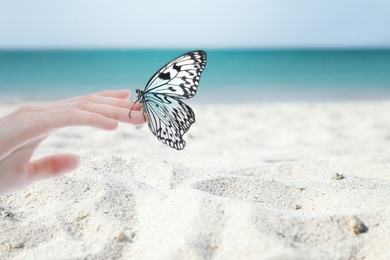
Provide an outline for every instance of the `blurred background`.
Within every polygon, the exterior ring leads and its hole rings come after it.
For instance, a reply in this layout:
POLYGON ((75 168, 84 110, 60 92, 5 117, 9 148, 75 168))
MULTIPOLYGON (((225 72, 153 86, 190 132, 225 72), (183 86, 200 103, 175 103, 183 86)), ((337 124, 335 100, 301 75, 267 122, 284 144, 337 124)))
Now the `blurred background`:
POLYGON ((151 76, 163 65, 179 55, 191 50, 202 49, 208 53, 208 63, 201 79, 199 90, 193 102, 237 103, 279 101, 311 101, 378 100, 390 98, 390 0, 342 0, 315 1, 305 0, 292 1, 282 0, 239 0, 217 1, 201 0, 190 2, 174 0, 168 1, 83 0, 53 1, 1 0, 0 8, 0 101, 36 100, 64 98, 109 89, 143 89, 151 76))

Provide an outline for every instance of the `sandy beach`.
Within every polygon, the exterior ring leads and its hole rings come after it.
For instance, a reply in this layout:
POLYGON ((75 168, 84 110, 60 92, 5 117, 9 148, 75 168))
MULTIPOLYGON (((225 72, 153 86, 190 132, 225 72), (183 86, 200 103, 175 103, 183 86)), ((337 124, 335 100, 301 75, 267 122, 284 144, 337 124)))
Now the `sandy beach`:
MULTIPOLYGON (((196 122, 184 137, 188 146, 182 151, 177 151, 159 142, 146 126, 140 130, 125 123, 112 132, 89 128, 69 128, 58 131, 44 142, 37 151, 36 158, 55 153, 74 153, 81 157, 81 165, 79 169, 63 177, 39 182, 26 189, 0 197, 0 259, 390 259, 390 101, 372 102, 307 103, 293 102, 238 105, 192 105, 196 115, 196 122)), ((15 104, 0 104, 0 117, 16 108, 15 104)))

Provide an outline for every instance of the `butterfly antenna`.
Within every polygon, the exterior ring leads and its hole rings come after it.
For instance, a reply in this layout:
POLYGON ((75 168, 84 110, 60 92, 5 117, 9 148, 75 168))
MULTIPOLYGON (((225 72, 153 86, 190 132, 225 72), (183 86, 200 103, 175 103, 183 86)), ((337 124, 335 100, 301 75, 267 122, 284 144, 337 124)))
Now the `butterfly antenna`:
POLYGON ((138 101, 140 99, 137 99, 134 103, 129 112, 129 118, 131 118, 131 113, 135 105, 138 101))

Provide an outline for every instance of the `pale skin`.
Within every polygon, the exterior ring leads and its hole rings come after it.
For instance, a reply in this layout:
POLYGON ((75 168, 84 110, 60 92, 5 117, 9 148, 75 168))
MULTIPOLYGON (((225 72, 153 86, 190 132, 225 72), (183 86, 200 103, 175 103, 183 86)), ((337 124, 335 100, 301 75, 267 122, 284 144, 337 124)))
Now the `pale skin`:
POLYGON ((48 103, 32 104, 23 105, 15 111, 0 119, 0 195, 26 187, 36 181, 62 175, 76 169, 80 165, 79 156, 72 154, 59 154, 51 155, 32 161, 31 158, 41 142, 58 129, 73 126, 86 126, 98 128, 105 130, 113 130, 117 128, 119 122, 140 126, 146 122, 140 104, 136 104, 129 119, 129 109, 135 104, 129 99, 131 91, 125 90, 116 91, 110 90, 102 92, 48 103))

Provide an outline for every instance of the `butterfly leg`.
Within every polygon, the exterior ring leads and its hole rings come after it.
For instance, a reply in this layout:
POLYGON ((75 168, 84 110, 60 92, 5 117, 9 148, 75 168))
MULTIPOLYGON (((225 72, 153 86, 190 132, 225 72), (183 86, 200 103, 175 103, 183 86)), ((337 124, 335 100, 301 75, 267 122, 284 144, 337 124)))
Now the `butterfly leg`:
POLYGON ((145 122, 148 122, 148 114, 145 112, 143 112, 143 115, 145 122))

